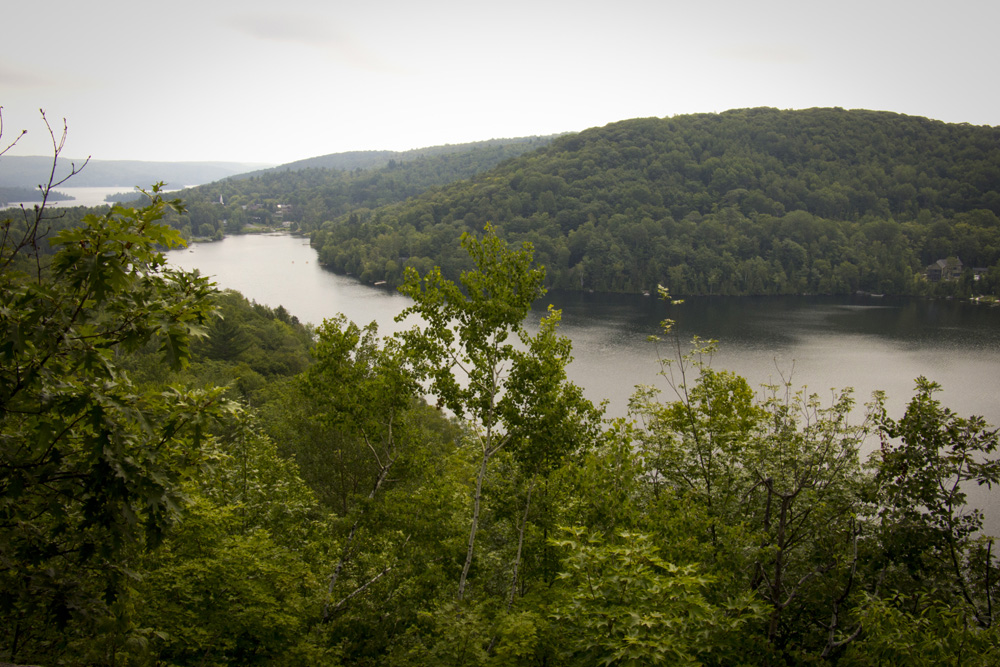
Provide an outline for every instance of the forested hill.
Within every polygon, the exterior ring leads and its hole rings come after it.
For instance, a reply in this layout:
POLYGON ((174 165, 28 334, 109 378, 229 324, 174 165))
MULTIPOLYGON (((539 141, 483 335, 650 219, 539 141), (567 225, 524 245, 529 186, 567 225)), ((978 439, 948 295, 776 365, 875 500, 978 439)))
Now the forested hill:
POLYGON ((451 278, 467 265, 457 242, 462 232, 480 230, 491 221, 508 242, 531 241, 551 287, 636 292, 665 284, 676 294, 850 293, 859 290, 881 293, 1000 291, 1000 128, 951 124, 885 112, 833 109, 790 111, 762 108, 665 118, 629 120, 558 138, 548 145, 465 181, 431 191, 398 205, 345 213, 313 235, 322 262, 335 271, 353 274, 367 281, 400 282, 405 265, 423 271, 437 264, 451 278), (930 283, 922 276, 927 265, 947 257, 960 259, 965 272, 956 280, 930 283))
POLYGON ((297 230, 309 232, 324 222, 349 213, 399 202, 425 192, 430 188, 469 178, 513 158, 546 145, 553 140, 551 136, 492 140, 467 144, 438 146, 402 152, 368 151, 333 154, 287 164, 273 169, 242 175, 191 189, 178 194, 189 208, 188 216, 174 223, 193 236, 213 237, 242 232, 246 225, 287 223, 297 230))
POLYGON ((272 171, 297 171, 305 169, 336 169, 345 171, 379 169, 394 164, 453 154, 496 154, 502 158, 515 156, 543 145, 555 138, 554 136, 496 139, 460 144, 448 144, 402 151, 354 151, 331 154, 296 161, 249 174, 238 176, 240 178, 272 171))

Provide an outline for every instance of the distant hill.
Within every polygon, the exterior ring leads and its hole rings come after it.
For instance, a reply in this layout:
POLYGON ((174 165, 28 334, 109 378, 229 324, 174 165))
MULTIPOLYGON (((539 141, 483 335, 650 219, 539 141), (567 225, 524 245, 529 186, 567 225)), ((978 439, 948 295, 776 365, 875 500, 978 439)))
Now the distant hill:
MULTIPOLYGON (((65 185, 76 187, 105 187, 120 186, 130 189, 136 186, 146 187, 161 180, 173 186, 195 185, 210 182, 267 166, 259 163, 213 162, 158 162, 103 160, 91 160, 81 172, 65 185)), ((52 157, 14 156, 4 156, 0 161, 0 187, 34 189, 40 184, 47 182, 52 163, 52 157)), ((86 159, 61 158, 56 171, 57 180, 69 174, 73 164, 79 167, 85 163, 86 159)))
POLYGON ((283 171, 298 171, 306 169, 333 169, 346 171, 379 169, 394 164, 414 161, 423 158, 474 152, 502 147, 509 147, 511 155, 523 152, 522 148, 533 149, 545 144, 560 135, 504 138, 458 144, 450 144, 400 151, 354 151, 331 154, 304 159, 244 174, 240 177, 257 176, 268 172, 283 171))
POLYGON ((464 231, 478 232, 489 221, 511 242, 531 241, 553 288, 654 293, 659 283, 679 294, 766 294, 875 292, 896 294, 1000 291, 1000 128, 959 125, 885 112, 833 109, 790 111, 761 108, 663 118, 628 120, 566 136, 468 179, 428 191, 400 204, 350 212, 324 224, 312 239, 325 266, 370 281, 400 282, 406 265, 424 271, 436 264, 453 279, 466 265, 457 241, 464 231), (966 270, 958 281, 931 283, 923 277, 927 265, 947 257, 959 258, 966 270))
MULTIPOLYGON (((251 226, 280 224, 310 234, 324 266, 369 282, 400 283, 407 266, 424 272, 437 264, 452 279, 467 267, 468 256, 457 247, 462 232, 478 232, 490 221, 509 243, 531 242, 551 288, 654 293, 660 284, 677 294, 748 294, 851 293, 967 295, 974 293, 1000 294, 1000 128, 954 124, 893 113, 833 108, 790 111, 756 107, 711 114, 627 120, 573 134, 495 140, 406 151, 360 151, 322 156, 218 179, 217 172, 179 175, 165 168, 177 163, 134 163, 124 187, 147 181, 215 180, 179 193, 189 212, 169 221, 191 236, 220 238, 251 226), (943 275, 928 268, 942 263, 956 269, 943 275)), ((20 158, 0 160, 0 186, 17 186, 4 181, 4 168, 20 158)), ((194 163, 208 169, 218 163, 194 163)))
POLYGON ((320 156, 299 160, 256 172, 258 174, 267 171, 296 171, 304 169, 327 169, 350 170, 361 169, 366 170, 384 166, 392 159, 398 159, 404 154, 396 151, 351 151, 320 156))
MULTIPOLYGON (((0 208, 4 207, 10 202, 41 202, 42 198, 42 193, 38 188, 16 187, 6 187, 0 186, 0 208)), ((73 197, 57 190, 51 190, 48 195, 48 201, 71 201, 73 197)))
POLYGON ((453 182, 470 178, 516 157, 549 145, 554 136, 491 140, 458 145, 437 146, 400 152, 382 151, 341 153, 302 160, 266 170, 236 176, 177 193, 188 207, 188 214, 176 223, 193 236, 212 237, 226 233, 237 233, 246 225, 271 224, 278 220, 305 232, 316 229, 324 222, 350 213, 399 202, 453 182))

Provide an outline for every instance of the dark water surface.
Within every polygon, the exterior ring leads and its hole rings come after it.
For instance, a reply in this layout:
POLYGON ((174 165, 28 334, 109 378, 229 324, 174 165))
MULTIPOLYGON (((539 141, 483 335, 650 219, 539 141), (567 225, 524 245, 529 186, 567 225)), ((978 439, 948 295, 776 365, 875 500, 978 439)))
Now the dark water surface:
POLYGON ((563 312, 563 332, 574 341, 578 380, 596 398, 600 386, 614 403, 636 383, 654 384, 657 349, 646 340, 666 317, 674 320, 679 339, 687 342, 695 335, 720 342, 712 366, 735 371, 756 386, 790 377, 793 383, 823 395, 830 389, 852 387, 859 403, 865 403, 876 389, 887 392, 890 406, 902 407, 912 394, 915 378, 922 375, 943 384, 942 402, 960 412, 986 415, 995 423, 1000 423, 1000 309, 958 301, 860 297, 691 297, 678 306, 669 306, 656 298, 633 295, 554 293, 546 296, 563 312))

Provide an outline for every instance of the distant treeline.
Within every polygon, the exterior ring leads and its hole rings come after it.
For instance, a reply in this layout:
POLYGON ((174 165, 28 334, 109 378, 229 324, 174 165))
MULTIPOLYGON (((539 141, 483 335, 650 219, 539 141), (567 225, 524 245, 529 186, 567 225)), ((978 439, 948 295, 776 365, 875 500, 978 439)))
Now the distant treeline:
MULTIPOLYGON (((42 202, 42 193, 38 188, 16 187, 0 187, 0 205, 4 205, 16 202, 42 202)), ((49 201, 67 201, 75 199, 70 195, 56 191, 50 191, 48 197, 49 201)))
POLYGON ((145 196, 143 193, 136 190, 128 192, 121 192, 105 195, 105 201, 111 203, 118 203, 141 202, 144 200, 145 196))
POLYGON ((305 169, 323 168, 347 171, 380 169, 393 164, 457 154, 475 153, 479 156, 471 160, 485 164, 489 160, 482 151, 497 149, 500 156, 510 157, 546 144, 558 135, 495 139, 459 144, 448 144, 402 151, 355 151, 331 154, 301 160, 268 169, 234 177, 243 178, 273 171, 299 171, 305 169))

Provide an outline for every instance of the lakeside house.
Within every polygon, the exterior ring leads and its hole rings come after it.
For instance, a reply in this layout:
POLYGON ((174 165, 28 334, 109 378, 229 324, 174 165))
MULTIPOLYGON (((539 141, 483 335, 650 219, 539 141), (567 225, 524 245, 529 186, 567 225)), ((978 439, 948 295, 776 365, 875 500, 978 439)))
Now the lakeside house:
POLYGON ((945 259, 940 259, 925 268, 925 275, 927 280, 933 282, 958 280, 961 276, 963 271, 963 264, 958 257, 950 257, 945 259))

